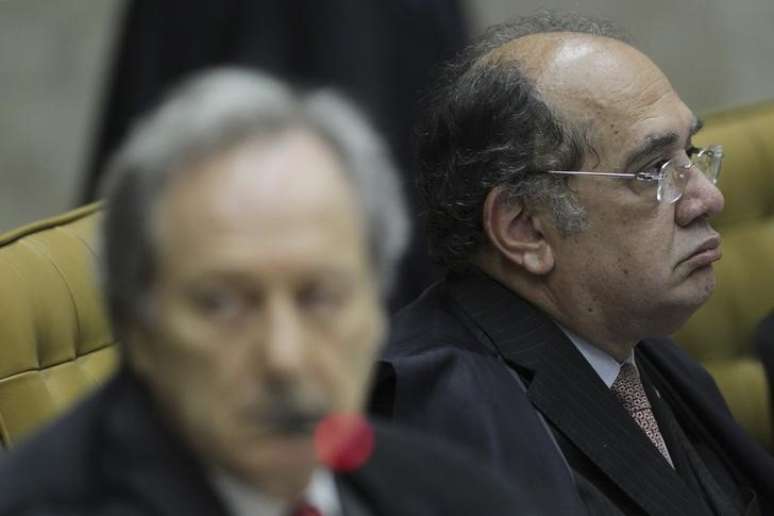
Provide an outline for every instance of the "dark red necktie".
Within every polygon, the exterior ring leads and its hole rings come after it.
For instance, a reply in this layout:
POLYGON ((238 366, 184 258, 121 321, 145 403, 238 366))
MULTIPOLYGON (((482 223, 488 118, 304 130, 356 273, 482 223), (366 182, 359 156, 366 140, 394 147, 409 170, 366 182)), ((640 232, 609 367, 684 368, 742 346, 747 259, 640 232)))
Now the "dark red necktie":
POLYGON ((312 505, 305 502, 301 502, 293 507, 291 511, 289 512, 289 516, 322 516, 322 514, 317 508, 312 505))
POLYGON ((635 366, 629 363, 623 363, 618 376, 610 388, 616 395, 629 413, 668 463, 673 467, 672 460, 649 401, 635 366))

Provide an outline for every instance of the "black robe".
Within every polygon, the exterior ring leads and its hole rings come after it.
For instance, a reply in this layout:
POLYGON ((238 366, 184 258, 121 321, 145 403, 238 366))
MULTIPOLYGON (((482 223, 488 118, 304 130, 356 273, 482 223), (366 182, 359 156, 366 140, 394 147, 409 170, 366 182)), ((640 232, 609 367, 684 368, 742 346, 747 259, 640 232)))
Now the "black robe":
POLYGON ((668 339, 646 339, 636 346, 636 359, 660 425, 676 461, 676 469, 671 468, 584 358, 552 320, 505 287, 482 273, 451 277, 433 287, 396 315, 391 338, 379 368, 378 381, 372 400, 372 410, 407 425, 464 444, 531 493, 553 514, 647 514, 651 516, 725 514, 756 514, 756 504, 768 515, 774 506, 774 461, 734 421, 710 375, 668 339))

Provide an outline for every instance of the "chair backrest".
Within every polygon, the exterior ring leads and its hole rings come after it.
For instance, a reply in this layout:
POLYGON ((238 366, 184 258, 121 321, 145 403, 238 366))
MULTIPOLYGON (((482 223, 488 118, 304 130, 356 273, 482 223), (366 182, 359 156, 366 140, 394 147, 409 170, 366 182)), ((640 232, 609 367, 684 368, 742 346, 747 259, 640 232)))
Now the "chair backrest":
POLYGON ((30 225, 0 236, 0 447, 9 447, 65 409, 108 376, 115 366, 117 356, 98 287, 95 260, 98 252, 96 224, 100 216, 100 204, 93 204, 65 214, 30 225))

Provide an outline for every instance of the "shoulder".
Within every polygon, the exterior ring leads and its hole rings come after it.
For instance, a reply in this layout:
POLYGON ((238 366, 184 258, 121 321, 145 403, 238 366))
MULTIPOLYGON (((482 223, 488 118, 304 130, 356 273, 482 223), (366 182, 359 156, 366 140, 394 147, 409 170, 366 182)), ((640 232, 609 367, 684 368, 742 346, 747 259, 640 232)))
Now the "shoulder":
POLYGON ((470 338, 469 333, 464 325, 449 308, 448 287, 444 280, 431 286, 417 299, 396 313, 391 320, 389 341, 384 353, 385 358, 394 358, 413 354, 434 349, 440 346, 464 346, 469 345, 470 338))
POLYGON ((423 421, 433 420, 433 414, 448 414, 464 406, 485 404, 490 398, 497 399, 500 392, 499 383, 505 370, 497 357, 485 347, 477 345, 476 337, 464 330, 450 332, 448 328, 428 327, 421 333, 416 333, 402 340, 390 340, 387 350, 377 364, 373 394, 371 398, 372 412, 390 418, 394 417, 407 421, 417 418, 423 421))
POLYGON ((99 491, 99 475, 94 465, 95 451, 99 438, 99 412, 110 396, 110 383, 77 405, 68 413, 13 449, 0 460, 0 510, 0 516, 23 514, 53 514, 52 508, 58 508, 56 514, 68 514, 64 507, 81 505, 99 491))
MULTIPOLYGON (((370 409, 373 414, 427 428, 446 424, 454 414, 469 413, 481 414, 483 407, 502 404, 503 385, 511 386, 511 376, 496 355, 478 339, 450 307, 446 281, 434 285, 415 301, 397 314, 386 349, 377 364, 375 384, 370 403, 370 409)), ((459 425, 474 424, 467 418, 460 418, 459 425)))
POLYGON ((359 471, 348 476, 347 480, 372 496, 378 505, 385 508, 385 514, 416 515, 440 515, 444 516, 478 514, 533 514, 528 496, 517 487, 505 481, 466 452, 438 438, 431 438, 407 429, 375 422, 375 450, 368 464, 359 471))
POLYGON ((420 374, 431 371, 437 376, 443 369, 458 366, 473 358, 493 356, 488 350, 479 344, 468 328, 449 307, 449 299, 446 282, 442 281, 431 286, 421 296, 398 312, 392 320, 389 338, 381 358, 382 363, 412 374, 420 374))

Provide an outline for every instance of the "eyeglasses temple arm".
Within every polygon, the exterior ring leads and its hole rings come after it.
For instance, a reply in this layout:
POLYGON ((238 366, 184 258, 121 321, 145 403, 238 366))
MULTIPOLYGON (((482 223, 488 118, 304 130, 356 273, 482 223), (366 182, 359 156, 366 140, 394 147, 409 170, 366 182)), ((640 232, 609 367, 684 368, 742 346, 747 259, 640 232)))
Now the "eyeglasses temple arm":
POLYGON ((624 177, 631 178, 636 177, 637 174, 629 173, 598 172, 578 171, 546 171, 551 174, 574 175, 604 176, 613 177, 624 177))

